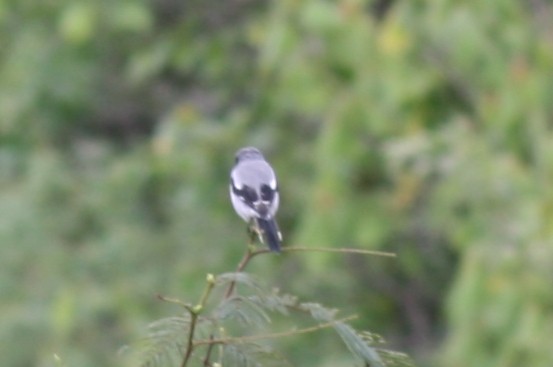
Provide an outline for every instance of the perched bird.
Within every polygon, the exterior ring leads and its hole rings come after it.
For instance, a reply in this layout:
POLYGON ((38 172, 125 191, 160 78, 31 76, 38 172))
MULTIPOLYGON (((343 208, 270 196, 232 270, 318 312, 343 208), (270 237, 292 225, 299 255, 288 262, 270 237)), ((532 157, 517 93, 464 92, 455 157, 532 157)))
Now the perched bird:
POLYGON ((258 235, 263 242, 268 245, 271 251, 279 252, 282 239, 275 217, 279 204, 279 193, 275 173, 260 151, 253 147, 246 147, 239 150, 235 156, 235 164, 231 172, 230 183, 230 195, 233 206, 238 215, 243 218, 258 235))

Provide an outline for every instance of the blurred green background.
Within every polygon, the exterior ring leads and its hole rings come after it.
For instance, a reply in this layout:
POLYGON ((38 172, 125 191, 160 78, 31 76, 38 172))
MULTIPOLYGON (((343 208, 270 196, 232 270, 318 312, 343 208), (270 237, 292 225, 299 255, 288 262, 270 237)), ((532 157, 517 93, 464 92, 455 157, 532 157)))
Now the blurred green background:
MULTIPOLYGON (((227 182, 235 150, 253 144, 264 151, 278 173, 282 195, 279 218, 286 245, 352 247, 397 252, 397 259, 307 253, 257 257, 248 270, 286 291, 362 316, 354 325, 384 335, 391 347, 411 354, 421 366, 458 367, 553 366, 553 7, 549 1, 363 0, 148 0, 0 0, 0 365, 13 367, 54 366, 58 355, 64 366, 123 366, 120 348, 141 338, 148 322, 177 313, 176 307, 155 300, 158 293, 196 301, 203 286, 205 274, 233 270, 244 249, 245 227, 229 205, 227 182)), ((284 341, 282 347, 297 366, 354 366, 335 335, 324 331, 319 335, 284 341)))

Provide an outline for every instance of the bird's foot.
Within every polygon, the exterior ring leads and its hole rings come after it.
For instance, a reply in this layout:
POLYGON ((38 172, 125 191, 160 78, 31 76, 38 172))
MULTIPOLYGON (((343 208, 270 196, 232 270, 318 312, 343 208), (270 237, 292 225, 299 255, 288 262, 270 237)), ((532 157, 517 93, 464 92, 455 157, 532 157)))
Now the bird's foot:
POLYGON ((262 229, 258 226, 257 222, 255 219, 251 219, 249 224, 247 228, 250 244, 252 245, 255 243, 256 239, 260 242, 263 242, 263 233, 262 229))

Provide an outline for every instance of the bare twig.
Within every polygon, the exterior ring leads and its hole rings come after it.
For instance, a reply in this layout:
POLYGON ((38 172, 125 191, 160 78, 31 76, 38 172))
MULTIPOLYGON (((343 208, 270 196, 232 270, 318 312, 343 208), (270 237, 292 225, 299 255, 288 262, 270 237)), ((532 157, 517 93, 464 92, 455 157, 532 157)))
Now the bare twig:
MULTIPOLYGON (((236 272, 242 272, 252 258, 258 254, 260 253, 256 251, 253 251, 251 247, 249 246, 247 250, 242 259, 237 267, 236 272)), ((232 294, 234 290, 236 282, 233 280, 229 285, 226 292, 225 293, 224 299, 228 299, 232 294)))
POLYGON ((204 345, 227 344, 234 344, 265 339, 272 339, 314 332, 324 328, 331 327, 339 323, 350 321, 357 318, 357 315, 351 315, 351 316, 321 324, 306 328, 282 332, 265 334, 237 337, 232 337, 217 339, 213 339, 199 340, 194 343, 195 346, 204 345))
POLYGON ((325 252, 344 253, 359 254, 380 256, 389 257, 396 257, 395 253, 379 251, 369 250, 350 248, 333 248, 311 247, 287 247, 282 249, 283 252, 300 252, 304 251, 307 252, 325 252))
POLYGON ((158 293, 157 298, 165 302, 171 303, 179 305, 183 307, 190 312, 192 312, 193 306, 190 304, 188 304, 179 300, 175 298, 167 297, 159 294, 158 293))
MULTIPOLYGON (((211 343, 208 346, 208 348, 205 356, 203 361, 204 367, 208 367, 211 366, 210 359, 212 351, 213 348, 215 344, 211 343)), ((211 334, 209 338, 209 340, 214 340, 214 334, 211 334)))
POLYGON ((192 354, 194 347, 193 339, 195 331, 195 327, 197 323, 198 314, 192 311, 190 317, 191 315, 190 327, 187 339, 187 343, 186 352, 181 364, 181 367, 185 367, 187 364, 189 359, 192 354))
MULTIPOLYGON (((246 252, 237 267, 236 272, 242 272, 252 258, 259 254, 271 252, 267 249, 256 250, 255 245, 256 239, 262 240, 261 233, 256 221, 252 220, 248 225, 247 229, 248 235, 249 240, 246 252)), ((228 299, 232 294, 234 290, 236 282, 232 281, 229 286, 225 294, 225 299, 228 299)))
MULTIPOLYGON (((396 257, 396 253, 350 248, 333 248, 311 247, 287 247, 280 250, 283 252, 324 252, 345 253, 371 255, 389 257, 396 257)), ((268 249, 264 249, 254 250, 251 244, 238 266, 235 272, 242 272, 252 258, 258 255, 272 252, 268 249)), ((235 287, 235 283, 233 280, 230 284, 225 295, 225 299, 229 298, 233 292, 235 287)))
MULTIPOLYGON (((393 257, 397 254, 387 252, 348 248, 333 248, 311 247, 287 247, 280 250, 283 252, 323 252, 344 253, 393 257)), ((235 272, 242 272, 253 258, 258 255, 272 252, 268 249, 255 249, 256 232, 255 228, 249 227, 248 230, 250 240, 246 252, 237 267, 235 272)), ((214 334, 211 334, 208 340, 195 342, 192 346, 204 345, 208 345, 205 358, 203 360, 204 366, 210 366, 210 360, 214 345, 219 344, 225 344, 221 340, 238 340, 243 341, 249 338, 255 337, 234 338, 222 339, 215 339, 214 334)), ((338 321, 327 324, 323 324, 311 328, 299 330, 294 332, 271 334, 266 334, 270 337, 277 337, 297 334, 305 332, 310 332, 325 327, 330 326, 338 321)), ((232 281, 225 292, 224 299, 231 297, 236 287, 236 281, 232 281)), ((264 336, 256 336, 257 339, 264 338, 264 336)))
MULTIPOLYGON (((202 311, 213 288, 215 284, 215 277, 211 274, 207 274, 207 284, 202 295, 198 304, 194 307, 184 306, 189 311, 190 315, 190 327, 189 332, 187 338, 187 344, 186 351, 181 364, 181 367, 185 367, 187 364, 191 356, 194 349, 194 336, 199 315, 202 311)), ((185 305, 185 304, 179 301, 178 304, 185 305)))
MULTIPOLYGON (((248 246, 247 250, 237 267, 236 272, 242 272, 252 258, 262 252, 254 250, 253 244, 255 240, 254 233, 249 231, 250 242, 248 246)), ((206 352, 206 355, 203 361, 205 367, 210 366, 210 360, 212 351, 215 344, 210 343, 206 352)), ((226 292, 225 291, 224 299, 228 299, 234 291, 237 282, 233 280, 229 285, 226 292)), ((210 340, 214 340, 214 333, 209 336, 210 340)))

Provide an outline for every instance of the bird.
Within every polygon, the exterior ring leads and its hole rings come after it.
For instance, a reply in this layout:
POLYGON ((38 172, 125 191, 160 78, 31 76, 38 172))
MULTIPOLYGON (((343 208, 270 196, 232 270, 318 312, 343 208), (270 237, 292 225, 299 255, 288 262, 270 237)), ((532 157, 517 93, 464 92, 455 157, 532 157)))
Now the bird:
POLYGON ((266 160, 259 149, 252 147, 245 147, 238 150, 235 156, 235 163, 231 171, 229 188, 232 205, 239 216, 248 223, 248 231, 256 233, 260 239, 264 243, 274 252, 280 252, 282 240, 282 236, 275 218, 279 205, 280 198, 276 176, 272 167, 266 160))

